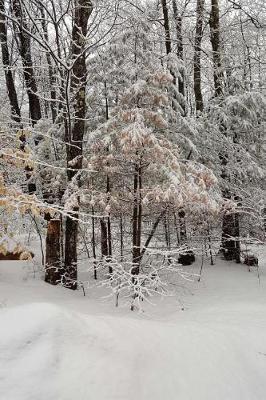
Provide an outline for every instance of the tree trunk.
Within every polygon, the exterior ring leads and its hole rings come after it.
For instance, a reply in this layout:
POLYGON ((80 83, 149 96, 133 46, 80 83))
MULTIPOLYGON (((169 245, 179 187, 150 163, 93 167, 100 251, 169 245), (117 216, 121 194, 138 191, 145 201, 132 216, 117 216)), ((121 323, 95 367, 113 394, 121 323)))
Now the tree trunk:
POLYGON ((77 289, 77 251, 78 229, 79 224, 77 219, 78 215, 78 210, 76 207, 73 214, 73 219, 70 215, 66 218, 65 231, 65 264, 64 279, 63 279, 65 287, 69 288, 74 290, 77 289))
MULTIPOLYGON (((56 121, 57 114, 56 105, 56 89, 55 91, 56 80, 54 76, 54 68, 53 68, 51 55, 47 51, 46 54, 46 58, 48 66, 48 73, 49 77, 50 91, 51 99, 50 104, 51 112, 53 123, 56 121)), ((48 32, 46 23, 45 22, 45 12, 43 7, 40 8, 42 21, 42 26, 44 34, 44 39, 45 37, 46 42, 49 42, 48 32)))
POLYGON ((222 68, 221 53, 220 32, 220 28, 219 5, 219 0, 211 0, 211 11, 209 23, 210 27, 210 36, 213 54, 213 66, 214 88, 215 96, 218 97, 223 94, 223 77, 222 68))
POLYGON ((101 249, 102 257, 106 259, 106 257, 107 259, 109 254, 108 249, 108 241, 107 226, 106 221, 105 221, 102 219, 100 219, 101 233, 101 249))
POLYGON ((144 248, 143 246, 140 256, 142 261, 143 256, 144 256, 149 245, 154 235, 159 224, 159 223, 164 216, 167 210, 167 208, 160 213, 160 214, 156 220, 153 225, 150 233, 145 243, 144 248))
MULTIPOLYGON (((222 63, 220 35, 219 0, 211 0, 211 11, 209 25, 210 23, 210 36, 213 54, 213 66, 214 88, 215 97, 221 97, 223 94, 223 82, 222 63)), ((224 255, 227 260, 235 260, 236 262, 240 262, 240 256, 239 227, 239 216, 234 213, 224 214, 222 225, 222 247, 224 255)), ((228 162, 228 158, 227 154, 222 154, 220 156, 223 169, 222 176, 223 179, 229 181, 229 178, 226 171, 226 166, 228 162)), ((232 194, 227 190, 223 192, 225 198, 230 199, 232 194)), ((226 132, 224 129, 224 133, 226 136, 226 132)))
MULTIPOLYGON (((183 60, 183 46, 182 25, 182 17, 178 12, 178 10, 176 0, 172 0, 173 7, 173 11, 175 22, 176 31, 177 49, 177 55, 180 60, 183 60)), ((185 99, 185 83, 184 81, 185 77, 183 72, 182 74, 181 73, 182 77, 178 79, 178 87, 179 93, 181 93, 185 99)))
POLYGON ((168 55, 171 51, 171 40, 170 33, 169 16, 168 9, 166 0, 161 0, 162 7, 163 11, 164 21, 165 38, 165 42, 166 52, 168 55))
POLYGON ((236 263, 240 263, 241 262, 240 253, 241 255, 240 238, 240 231, 239 214, 237 213, 235 213, 235 249, 236 247, 235 254, 235 259, 236 263))
POLYGON ((94 212, 94 208, 92 207, 92 240, 91 239, 92 245, 92 251, 94 262, 93 260, 94 268, 94 279, 97 280, 97 273, 96 256, 96 248, 95 231, 95 223, 94 212))
POLYGON ((137 164, 135 168, 134 179, 134 195, 133 218, 133 258, 132 263, 133 261, 132 275, 139 275, 139 269, 141 257, 141 248, 140 250, 141 243, 141 239, 142 217, 142 210, 140 193, 141 175, 141 169, 137 164))
MULTIPOLYGON (((0 23, 0 35, 2 55, 2 60, 4 68, 5 74, 6 83, 8 95, 11 108, 11 116, 13 120, 19 124, 19 128, 22 128, 20 107, 19 109, 17 94, 11 68, 10 58, 8 49, 7 38, 7 33, 5 11, 5 4, 4 0, 0 0, 0 14, 1 18, 0 23)), ((32 175, 33 169, 27 165, 25 168, 25 172, 27 180, 28 193, 33 195, 36 191, 36 184, 32 180, 32 175)), ((26 141, 26 135, 22 131, 19 137, 20 141, 20 150, 25 151, 26 141)))
MULTIPOLYGON (((111 260, 111 251, 110 244, 111 240, 110 235, 110 229, 109 222, 110 224, 110 219, 108 216, 108 220, 107 223, 104 219, 100 219, 101 231, 101 247, 102 257, 106 259, 107 262, 111 260)), ((112 267, 109 267, 109 273, 112 274, 113 270, 112 271, 112 267)))
POLYGON ((196 22, 196 29, 194 47, 194 90, 196 106, 196 110, 202 112, 204 107, 201 86, 201 45, 203 34, 203 20, 204 6, 205 0, 197 0, 197 9, 196 13, 197 17, 196 22))
POLYGON ((22 8, 20 0, 13 0, 12 3, 14 16, 15 16, 17 20, 18 30, 17 34, 19 39, 19 50, 22 61, 23 71, 27 92, 29 103, 29 110, 31 122, 33 126, 41 117, 41 108, 39 98, 37 94, 37 86, 34 71, 31 52, 31 41, 30 36, 25 32, 29 29, 26 22, 26 17, 22 8))
MULTIPOLYGON (((123 261, 124 251, 124 243, 123 232, 124 234, 123 229, 123 218, 121 214, 120 219, 120 258, 121 262, 123 261)), ((265 220, 265 232, 266 230, 266 218, 265 220)))
POLYGON ((186 215, 184 210, 180 210, 178 213, 179 218, 180 232, 180 243, 181 245, 187 242, 186 222, 185 217, 186 215))
POLYGON ((235 224, 234 215, 235 214, 231 213, 230 214, 226 214, 223 216, 222 227, 222 247, 224 256, 226 260, 230 261, 235 259, 236 251, 236 242, 234 237, 235 233, 235 224))
MULTIPOLYGON (((24 11, 19 0, 13 0, 12 3, 14 16, 16 17, 17 21, 18 30, 17 34, 19 39, 19 50, 22 61, 24 78, 29 102, 29 112, 32 125, 34 126, 39 119, 41 119, 41 107, 40 100, 37 93, 37 85, 34 72, 34 68, 32 60, 31 49, 31 41, 30 37, 27 33, 28 28, 24 11)), ((48 222, 46 244, 46 253, 49 255, 54 253, 54 246, 53 239, 56 244, 59 243, 59 261, 60 259, 60 248, 61 228, 58 230, 54 228, 54 221, 50 219, 49 213, 45 213, 45 218, 48 222), (52 232, 52 240, 49 239, 50 232, 52 232)), ((27 166, 25 169, 28 182, 28 190, 29 194, 34 194, 36 191, 36 184, 32 178, 33 169, 27 166)), ((59 275, 63 271, 59 270, 55 273, 52 272, 48 277, 46 281, 55 284, 53 279, 59 279, 59 275)), ((20 140, 21 144, 20 148, 24 150, 26 143, 26 138, 23 132, 20 136, 20 140)), ((49 74, 51 74, 51 62, 50 64, 51 58, 48 52, 46 53, 49 69, 49 74)), ((48 34, 44 29, 45 39, 48 40, 48 34)), ((35 140, 35 144, 38 145, 38 140, 35 140)), ((58 225, 61 227, 60 220, 58 225)))
POLYGON ((60 238, 61 226, 60 219, 51 219, 48 224, 46 240, 46 251, 45 274, 45 282, 55 285, 61 282, 62 273, 60 253, 60 238))
MULTIPOLYGON (((73 104, 74 112, 74 117, 73 126, 66 124, 66 131, 65 138, 66 144, 67 164, 69 168, 67 172, 68 181, 71 182, 74 178, 79 185, 79 172, 82 168, 83 138, 85 129, 86 107, 86 78, 87 70, 86 68, 85 39, 87 35, 88 21, 93 9, 92 4, 90 0, 75 0, 74 17, 72 35, 72 56, 73 64, 71 72, 70 86, 74 100, 73 104)), ((75 221, 71 216, 66 217, 65 244, 65 286, 72 289, 77 289, 77 250, 78 228, 78 207, 75 207, 73 216, 75 217, 75 221)), ((68 115, 69 121, 72 115, 68 115)))
POLYGON ((11 108, 11 116, 13 120, 19 124, 21 124, 21 115, 14 81, 11 68, 10 58, 7 41, 7 31, 5 11, 5 0, 0 0, 0 36, 2 56, 2 61, 4 69, 5 75, 6 84, 9 100, 11 108))

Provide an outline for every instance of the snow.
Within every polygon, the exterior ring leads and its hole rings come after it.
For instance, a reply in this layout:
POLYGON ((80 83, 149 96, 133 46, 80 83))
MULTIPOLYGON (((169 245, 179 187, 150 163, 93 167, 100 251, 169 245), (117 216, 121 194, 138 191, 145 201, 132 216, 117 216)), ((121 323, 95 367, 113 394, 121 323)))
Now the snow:
MULTIPOLYGON (((156 299, 157 306, 146 305, 144 313, 134 313, 123 307, 115 308, 111 300, 103 301, 93 287, 84 298, 81 292, 71 292, 63 288, 50 286, 28 274, 25 262, 0 262, 0 372, 0 400, 7 400, 195 400, 265 400, 266 386, 265 373, 266 361, 266 268, 261 255, 260 260, 260 282, 255 270, 248 272, 246 266, 220 261, 214 266, 206 265, 203 270, 203 280, 179 291, 179 301, 175 298, 156 299), (180 302, 185 306, 183 312, 180 302)), ((197 273, 199 264, 193 264, 192 270, 197 273)))

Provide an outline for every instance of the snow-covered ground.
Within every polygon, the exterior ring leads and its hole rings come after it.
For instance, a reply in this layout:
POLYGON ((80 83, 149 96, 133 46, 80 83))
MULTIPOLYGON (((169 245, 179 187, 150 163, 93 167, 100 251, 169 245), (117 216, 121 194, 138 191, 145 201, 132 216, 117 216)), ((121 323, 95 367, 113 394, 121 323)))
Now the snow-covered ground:
MULTIPOLYGON (((213 267, 207 265, 204 269, 202 282, 190 284, 188 290, 180 290, 178 298, 157 299, 157 306, 147 305, 144 313, 131 312, 125 307, 114 308, 113 299, 103 301, 93 288, 84 298, 82 292, 72 292, 60 287, 52 287, 28 274, 24 262, 0 262, 0 400, 207 400, 266 400, 266 263, 261 255, 260 260, 260 282, 255 271, 248 272, 245 266, 218 261, 213 267)), ((198 264, 193 265, 194 272, 198 272, 198 264)))

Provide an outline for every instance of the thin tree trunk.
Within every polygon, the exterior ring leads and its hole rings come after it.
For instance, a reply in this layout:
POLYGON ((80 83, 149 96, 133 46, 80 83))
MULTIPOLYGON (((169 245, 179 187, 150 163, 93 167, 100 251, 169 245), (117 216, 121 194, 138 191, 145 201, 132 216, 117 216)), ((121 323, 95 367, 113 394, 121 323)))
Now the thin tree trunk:
POLYGON ((174 223, 176 232, 177 244, 180 245, 180 233, 178 227, 176 215, 175 211, 173 214, 174 218, 174 223))
POLYGON ((171 51, 171 38, 170 33, 169 16, 167 2, 166 0, 161 0, 162 7, 163 11, 164 21, 163 20, 164 25, 165 35, 165 40, 166 54, 169 54, 171 51))
MULTIPOLYGON (((46 54, 46 58, 48 66, 48 70, 50 89, 51 98, 50 105, 53 124, 56 120, 57 115, 56 106, 56 92, 55 88, 56 80, 54 76, 54 70, 53 68, 51 55, 47 51, 46 54)), ((45 12, 43 8, 43 7, 40 8, 42 21, 42 26, 44 34, 44 39, 45 37, 46 42, 49 42, 48 32, 46 23, 45 22, 45 12)))
POLYGON ((210 227, 208 223, 207 233, 208 237, 208 244, 210 256, 211 265, 213 266, 214 264, 214 260, 212 246, 211 236, 210 227))
POLYGON ((109 255, 108 248, 108 242, 107 225, 106 221, 103 220, 105 219, 100 219, 101 233, 101 249, 102 257, 106 259, 107 259, 108 255, 109 255))
POLYGON ((166 246, 168 251, 170 251, 170 239, 169 226, 169 222, 167 218, 167 215, 165 215, 164 218, 164 224, 165 238, 166 246))
POLYGON ((140 250, 141 242, 141 230, 142 216, 141 212, 140 185, 140 168, 137 164, 135 167, 134 180, 134 189, 133 191, 134 195, 133 218, 133 262, 132 275, 139 275, 139 267, 141 255, 141 248, 140 250))
MULTIPOLYGON (((182 17, 178 12, 178 10, 176 0, 172 0, 174 18, 175 20, 176 33, 177 47, 177 55, 180 60, 183 60, 183 45, 182 24, 182 17)), ((182 77, 178 79, 178 87, 179 93, 181 93, 185 99, 185 81, 184 83, 185 78, 184 73, 181 73, 182 77)))
POLYGON ((152 239, 161 220, 164 216, 167 210, 168 209, 166 209, 162 211, 156 220, 153 225, 150 233, 147 239, 141 252, 141 259, 142 259, 152 239))
POLYGON ((185 212, 184 210, 180 210, 178 213, 179 218, 180 230, 180 243, 183 244, 187 242, 186 222, 185 217, 185 212))
POLYGON ((94 261, 93 260, 94 266, 94 279, 97 280, 97 274, 96 257, 96 249, 95 232, 95 222, 94 213, 94 209, 92 206, 92 250, 94 261))
MULTIPOLYGON (((111 261, 112 253, 112 247, 111 228, 111 224, 110 213, 107 218, 107 232, 108 252, 108 261, 111 261)), ((110 120, 109 119, 109 108, 107 92, 107 85, 105 80, 104 84, 105 92, 104 90, 105 100, 105 113, 106 121, 110 120)), ((111 187, 110 184, 110 179, 108 174, 107 172, 106 181, 106 190, 108 198, 108 203, 109 201, 111 187)), ((110 275, 113 272, 112 267, 109 267, 109 271, 110 275)), ((109 152, 109 148, 107 148, 107 152, 109 152)))
POLYGON ((236 246, 235 253, 235 257, 236 263, 240 263, 241 261, 240 256, 241 252, 240 241, 240 231, 239 214, 237 213, 235 213, 235 248, 236 246))
POLYGON ((108 243, 108 255, 111 260, 112 254, 112 243, 111 226, 111 221, 110 216, 108 216, 107 221, 107 227, 108 243))
MULTIPOLYGON (((124 247, 123 232, 123 218, 121 214, 120 219, 120 259, 122 263, 123 260, 124 247)), ((265 221, 265 225, 266 227, 266 223, 265 221)), ((266 228, 265 229, 266 231, 266 228)))

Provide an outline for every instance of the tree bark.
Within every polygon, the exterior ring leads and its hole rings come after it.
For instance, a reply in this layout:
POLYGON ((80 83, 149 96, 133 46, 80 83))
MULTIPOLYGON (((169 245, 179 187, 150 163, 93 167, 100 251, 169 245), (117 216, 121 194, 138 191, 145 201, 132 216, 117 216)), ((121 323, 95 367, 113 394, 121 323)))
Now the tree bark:
POLYGON ((64 279, 63 279, 65 287, 69 288, 74 290, 77 289, 77 250, 78 230, 79 224, 77 219, 78 217, 78 208, 73 210, 73 219, 70 215, 66 218, 65 231, 65 264, 64 279))
POLYGON ((107 225, 106 221, 103 220, 105 219, 100 219, 101 233, 101 249, 102 257, 104 258, 108 258, 109 253, 108 248, 108 238, 107 225))
MULTIPOLYGON (((176 0, 172 0, 173 7, 173 11, 175 22, 176 31, 177 49, 177 55, 180 60, 183 60, 183 45, 182 24, 182 17, 178 12, 178 10, 176 0)), ((181 93, 185 98, 185 83, 184 81, 185 77, 183 72, 182 74, 182 78, 178 78, 178 87, 179 93, 181 93)))
MULTIPOLYGON (((54 69, 52 64, 52 60, 51 56, 49 52, 46 52, 46 58, 48 66, 48 70, 50 89, 50 93, 51 97, 50 106, 53 123, 56 121, 57 114, 56 105, 56 92, 55 88, 56 80, 54 76, 54 69)), ((40 9, 42 21, 42 26, 45 39, 47 43, 49 40, 47 26, 45 22, 45 12, 43 7, 40 8, 40 9)))
MULTIPOLYGON (((108 220, 107 223, 104 219, 100 219, 101 229, 101 246, 102 256, 107 262, 111 260, 111 256, 110 251, 111 251, 110 246, 110 240, 109 233, 108 220)), ((109 274, 112 274, 113 272, 112 266, 111 268, 109 265, 109 274)))
POLYGON ((187 242, 186 222, 185 217, 186 215, 184 210, 180 210, 178 213, 179 218, 180 232, 180 241, 181 245, 187 242))
MULTIPOLYGON (((210 36, 213 54, 213 65, 214 91, 215 97, 221 97, 223 94, 223 83, 222 62, 220 34, 219 0, 211 0, 211 11, 209 25, 210 23, 210 36)), ((236 262, 240 262, 239 222, 239 216, 234 213, 224 214, 222 225, 222 247, 224 255, 227 260, 235 260, 236 262)), ((228 162, 228 154, 221 154, 221 161, 223 169, 222 176, 223 179, 229 181, 229 178, 226 171, 226 166, 228 162)), ((224 193, 224 198, 230 199, 232 195, 228 189, 224 193)), ((226 135, 226 130, 224 130, 224 134, 226 135)), ((222 125, 220 129, 223 129, 222 125)))
MULTIPOLYGON (((87 35, 88 21, 93 9, 92 4, 90 0, 75 0, 73 28, 72 33, 72 58, 73 64, 71 74, 70 85, 72 93, 74 97, 73 108, 74 120, 72 126, 68 123, 66 127, 65 139, 66 143, 67 165, 68 165, 67 177, 69 182, 76 178, 78 185, 79 177, 79 172, 82 168, 83 138, 85 130, 86 106, 86 95, 85 91, 86 87, 87 70, 86 68, 85 39, 87 35)), ((66 218, 65 241, 65 286, 75 290, 77 287, 77 251, 78 229, 78 214, 79 208, 75 207, 73 216, 74 220, 70 215, 66 218)), ((68 115, 69 119, 72 116, 68 115)))
MULTIPOLYGON (((172 50, 172 46, 170 29, 169 14, 167 2, 166 0, 161 0, 161 2, 163 13, 163 21, 165 36, 165 44, 166 54, 168 55, 172 50)), ((179 103, 183 111, 183 115, 185 115, 187 110, 186 109, 185 99, 181 99, 183 100, 177 99, 175 92, 173 96, 179 103)), ((185 83, 183 79, 178 78, 178 87, 179 93, 181 93, 184 97, 184 85, 183 87, 181 86, 185 83)), ((177 83, 177 79, 176 75, 172 69, 170 67, 170 72, 173 78, 173 84, 176 85, 177 83)), ((182 47, 182 35, 180 28, 181 29, 179 26, 178 31, 179 36, 181 33, 181 45, 182 47)), ((174 101, 173 104, 173 109, 177 112, 176 107, 174 101)), ((178 50, 181 51, 181 46, 178 50)), ((177 12, 177 7, 176 10, 177 12)), ((180 41, 180 36, 179 39, 180 41)))
POLYGON ((219 4, 219 0, 211 0, 211 10, 209 23, 210 27, 210 38, 212 47, 213 55, 213 66, 214 88, 214 92, 216 97, 222 96, 223 92, 223 78, 222 67, 221 54, 220 31, 220 27, 219 4))
POLYGON ((11 64, 7 41, 7 29, 5 11, 5 0, 0 0, 0 36, 2 57, 2 61, 4 69, 6 84, 8 95, 9 100, 11 108, 11 116, 13 120, 19 124, 21 124, 21 116, 14 80, 11 68, 11 64))
POLYGON ((94 209, 92 206, 92 219, 91 217, 92 223, 92 241, 91 239, 92 245, 92 252, 93 256, 94 272, 94 279, 97 280, 97 273, 96 256, 96 248, 95 231, 95 222, 94 213, 94 209))
POLYGON ((49 221, 48 226, 46 240, 46 250, 45 273, 45 282, 55 285, 61 282, 62 271, 61 267, 60 250, 60 238, 61 226, 60 219, 53 219, 49 221))
POLYGON ((203 34, 203 17, 205 0, 197 0, 197 8, 196 13, 197 17, 196 20, 196 29, 194 47, 194 91, 196 106, 196 111, 202 112, 204 107, 203 100, 201 85, 201 45, 203 34))
POLYGON ((139 275, 139 269, 141 257, 141 240, 142 218, 142 211, 140 191, 141 179, 141 169, 138 164, 135 166, 134 181, 134 192, 133 190, 134 195, 133 218, 133 256, 132 263, 133 261, 132 275, 139 275))
POLYGON ((161 0, 162 7, 163 11, 164 21, 165 39, 166 54, 169 54, 171 51, 171 40, 170 31, 169 16, 167 4, 167 1, 165 0, 161 0))
POLYGON ((25 16, 19 0, 12 0, 13 12, 17 20, 18 30, 17 34, 19 39, 19 50, 22 61, 23 71, 27 92, 29 103, 29 110, 31 122, 33 127, 40 118, 41 120, 41 107, 39 98, 37 92, 37 86, 34 71, 31 52, 31 41, 30 36, 25 32, 29 29, 27 25, 25 16))

